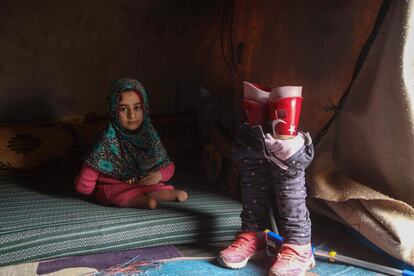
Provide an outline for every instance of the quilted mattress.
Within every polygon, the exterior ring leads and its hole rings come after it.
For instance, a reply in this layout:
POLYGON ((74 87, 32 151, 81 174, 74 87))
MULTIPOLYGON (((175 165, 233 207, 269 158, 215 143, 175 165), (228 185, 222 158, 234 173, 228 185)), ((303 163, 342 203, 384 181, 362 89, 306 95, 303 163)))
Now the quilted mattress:
POLYGON ((189 201, 182 203, 161 203, 157 209, 149 210, 109 207, 103 207, 85 198, 81 198, 73 192, 72 184, 73 176, 56 173, 46 173, 38 176, 0 177, 0 266, 11 264, 59 257, 121 250, 159 245, 197 243, 231 240, 236 232, 240 229, 240 218, 241 206, 238 201, 195 185, 197 178, 184 178, 176 180, 179 187, 189 191, 189 201))

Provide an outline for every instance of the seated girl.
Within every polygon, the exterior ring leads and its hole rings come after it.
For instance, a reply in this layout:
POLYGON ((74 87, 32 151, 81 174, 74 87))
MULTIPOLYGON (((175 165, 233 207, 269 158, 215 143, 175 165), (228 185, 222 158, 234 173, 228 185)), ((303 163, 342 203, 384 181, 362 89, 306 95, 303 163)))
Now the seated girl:
POLYGON ((75 182, 76 191, 85 195, 93 195, 101 205, 155 209, 159 201, 185 201, 188 196, 185 191, 175 190, 173 186, 165 184, 173 175, 175 170, 174 164, 169 158, 149 117, 149 108, 147 95, 141 83, 134 79, 126 78, 117 81, 113 84, 107 94, 107 99, 109 107, 109 121, 107 127, 98 140, 94 148, 86 157, 82 168, 75 182))

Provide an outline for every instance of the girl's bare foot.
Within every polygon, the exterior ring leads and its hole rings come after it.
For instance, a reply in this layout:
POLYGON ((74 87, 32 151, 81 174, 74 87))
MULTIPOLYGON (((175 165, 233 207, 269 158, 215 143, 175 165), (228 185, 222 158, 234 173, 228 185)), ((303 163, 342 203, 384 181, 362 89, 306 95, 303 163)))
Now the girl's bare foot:
POLYGON ((179 190, 175 190, 176 192, 176 200, 180 202, 186 201, 188 198, 188 194, 184 191, 179 190))
POLYGON ((157 201, 180 201, 178 202, 186 201, 188 197, 188 195, 185 191, 179 190, 163 190, 161 191, 153 192, 148 194, 149 196, 153 198, 157 201))

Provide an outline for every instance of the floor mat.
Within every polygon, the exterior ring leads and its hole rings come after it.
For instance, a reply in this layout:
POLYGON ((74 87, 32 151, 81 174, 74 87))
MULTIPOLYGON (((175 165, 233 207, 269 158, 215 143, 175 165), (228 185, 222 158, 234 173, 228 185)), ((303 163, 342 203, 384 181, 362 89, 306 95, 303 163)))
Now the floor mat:
MULTIPOLYGON (((190 275, 232 275, 251 276, 255 275, 259 276, 263 276, 267 275, 272 262, 269 259, 265 260, 249 262, 245 268, 239 270, 235 270, 224 268, 218 265, 215 259, 210 258, 206 259, 192 258, 179 258, 172 260, 167 260, 164 262, 142 263, 129 263, 128 265, 109 270, 99 272, 94 275, 104 276, 115 275, 119 276, 140 275, 154 276, 163 275, 168 275, 172 276, 179 275, 185 276, 190 275)), ((351 266, 319 261, 316 268, 307 273, 307 275, 333 275, 340 276, 344 275, 365 276, 378 275, 373 272, 359 268, 351 266)))
POLYGON ((80 267, 87 267, 94 268, 98 271, 117 264, 125 263, 133 259, 137 260, 156 260, 174 258, 183 256, 174 246, 158 246, 160 247, 155 247, 131 250, 105 253, 83 256, 70 257, 47 261, 40 262, 37 269, 37 274, 41 275, 67 268, 80 267))
POLYGON ((103 253, 90 255, 60 258, 46 261, 34 262, 22 264, 3 267, 0 268, 0 275, 41 275, 56 276, 89 275, 106 275, 102 272, 106 272, 108 268, 119 268, 131 262, 141 262, 147 260, 158 260, 182 257, 182 255, 177 248, 171 245, 166 246, 162 246, 114 252, 103 253))

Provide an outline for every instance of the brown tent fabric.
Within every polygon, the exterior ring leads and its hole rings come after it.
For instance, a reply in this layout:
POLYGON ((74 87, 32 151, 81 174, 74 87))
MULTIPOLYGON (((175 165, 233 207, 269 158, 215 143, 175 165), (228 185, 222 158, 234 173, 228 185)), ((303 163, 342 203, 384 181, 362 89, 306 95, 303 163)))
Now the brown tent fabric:
POLYGON ((361 70, 351 89, 344 107, 331 128, 318 147, 316 157, 308 172, 310 191, 310 196, 322 200, 339 219, 359 232, 372 242, 389 254, 414 266, 414 115, 414 18, 412 1, 392 1, 384 22, 361 70))

